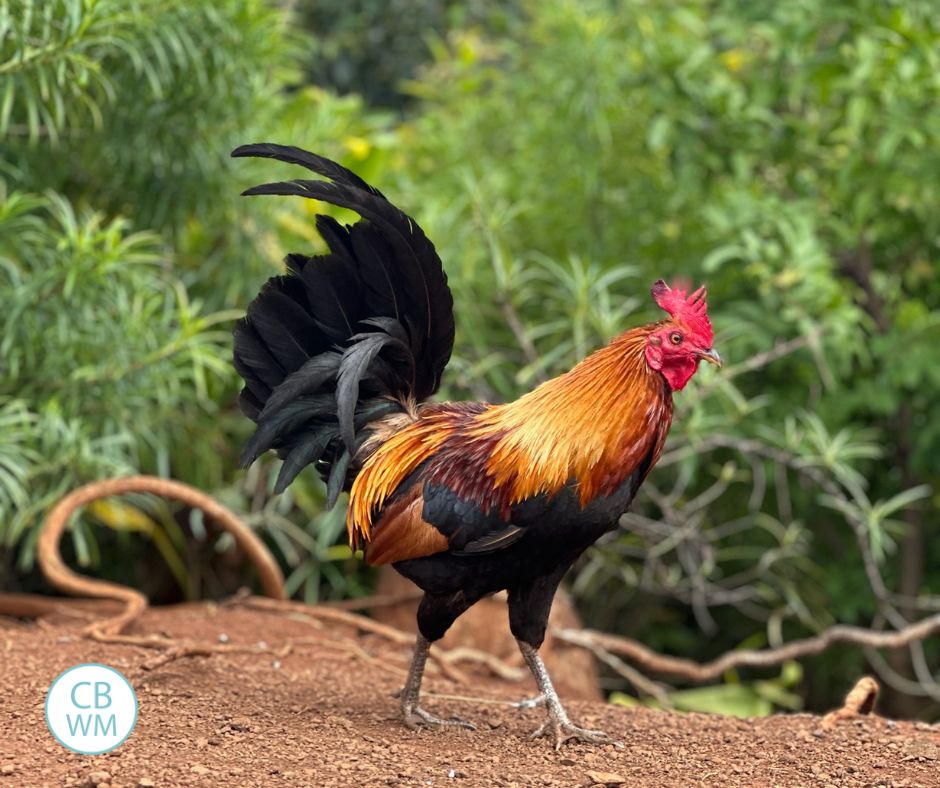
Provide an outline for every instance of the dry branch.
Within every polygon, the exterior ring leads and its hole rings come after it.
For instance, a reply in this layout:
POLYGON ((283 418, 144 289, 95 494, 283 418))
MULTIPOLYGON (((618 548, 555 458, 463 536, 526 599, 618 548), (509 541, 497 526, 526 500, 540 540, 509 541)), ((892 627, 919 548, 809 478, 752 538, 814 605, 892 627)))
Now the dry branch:
POLYGON ((836 625, 813 637, 793 641, 781 647, 763 650, 742 650, 729 652, 707 663, 658 654, 633 640, 596 631, 566 629, 553 631, 553 636, 563 642, 590 650, 599 649, 627 658, 647 672, 674 675, 696 683, 702 683, 716 679, 730 669, 741 667, 769 667, 788 661, 818 654, 836 644, 846 644, 877 648, 898 648, 924 639, 940 631, 940 613, 893 632, 880 632, 847 625, 836 625))

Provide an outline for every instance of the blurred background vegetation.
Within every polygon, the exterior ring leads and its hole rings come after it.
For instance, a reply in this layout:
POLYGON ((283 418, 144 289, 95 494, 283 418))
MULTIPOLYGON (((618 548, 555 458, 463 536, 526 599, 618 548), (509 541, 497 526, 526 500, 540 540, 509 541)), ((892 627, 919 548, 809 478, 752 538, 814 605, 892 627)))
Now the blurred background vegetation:
MULTIPOLYGON (((367 594, 375 578, 346 549, 342 511, 323 512, 323 488, 311 472, 276 499, 270 495, 277 459, 239 471, 236 456, 251 427, 233 404, 239 383, 230 365, 232 323, 288 251, 320 248, 311 215, 325 207, 294 201, 238 201, 241 188, 280 177, 273 163, 233 163, 226 154, 238 143, 266 140, 299 145, 338 159, 378 186, 423 225, 444 258, 457 303, 458 345, 445 382, 447 398, 507 399, 560 372, 628 326, 656 317, 647 286, 660 275, 706 282, 724 371, 704 370, 681 396, 667 451, 620 530, 586 556, 569 579, 586 624, 639 639, 660 650, 701 660, 735 648, 778 644, 840 622, 890 629, 940 607, 940 411, 940 111, 940 20, 933 0, 579 0, 392 0, 386 3, 341 0, 0 0, 0 588, 44 590, 33 561, 37 526, 55 499, 82 482, 137 471, 173 476, 214 493, 257 528, 285 568, 291 594, 309 601, 367 594)), ((142 588, 156 601, 221 596, 252 580, 234 548, 193 514, 144 497, 92 506, 70 530, 66 557, 92 573, 142 588)), ((728 675, 722 687, 669 693, 674 706, 757 714, 781 708, 829 709, 862 672, 873 669, 889 687, 886 712, 940 718, 940 643, 935 640, 895 653, 837 649, 782 671, 728 675)), ((620 701, 635 702, 638 690, 611 679, 620 701)))

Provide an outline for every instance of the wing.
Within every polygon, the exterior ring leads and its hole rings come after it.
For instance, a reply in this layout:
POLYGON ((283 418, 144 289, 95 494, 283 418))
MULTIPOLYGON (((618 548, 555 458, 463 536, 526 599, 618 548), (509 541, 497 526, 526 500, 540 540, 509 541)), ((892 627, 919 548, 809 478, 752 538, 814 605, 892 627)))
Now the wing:
POLYGON ((447 551, 459 555, 472 555, 485 554, 510 546, 523 536, 526 529, 511 522, 496 509, 485 511, 477 503, 463 498, 447 487, 432 485, 421 478, 405 485, 384 508, 374 527, 372 537, 365 549, 366 560, 371 565, 391 563, 447 551))
POLYGON ((496 496, 487 469, 487 461, 492 450, 493 436, 468 437, 467 428, 475 417, 491 407, 483 403, 447 403, 423 406, 420 418, 386 438, 366 461, 353 485, 347 523, 353 545, 363 545, 367 562, 371 564, 391 563, 444 551, 466 554, 482 554, 507 547, 523 536, 524 529, 511 522, 509 508, 496 496))

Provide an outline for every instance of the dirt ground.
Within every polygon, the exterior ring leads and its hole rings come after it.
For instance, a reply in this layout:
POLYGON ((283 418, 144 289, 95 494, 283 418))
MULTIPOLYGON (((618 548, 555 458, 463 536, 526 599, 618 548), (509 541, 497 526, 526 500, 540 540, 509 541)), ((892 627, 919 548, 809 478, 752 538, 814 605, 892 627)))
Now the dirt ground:
POLYGON ((408 731, 398 722, 395 698, 409 658, 407 646, 296 614, 286 615, 206 604, 148 611, 131 629, 131 634, 156 634, 250 649, 161 661, 153 650, 131 645, 95 642, 80 636, 81 618, 59 615, 32 624, 0 618, 0 786, 450 786, 787 786, 940 786, 940 726, 894 722, 875 716, 850 719, 824 731, 819 718, 806 715, 784 715, 752 720, 628 709, 584 701, 568 703, 570 715, 587 726, 603 728, 624 743, 624 749, 569 744, 556 754, 546 740, 530 741, 526 735, 541 722, 542 710, 517 711, 506 703, 533 692, 531 684, 498 681, 462 664, 473 680, 461 684, 437 670, 426 679, 426 707, 447 716, 455 714, 478 723, 478 730, 408 731), (106 756, 83 756, 67 751, 50 736, 43 719, 44 696, 53 679, 68 666, 91 661, 107 663, 126 673, 136 688, 140 707, 138 726, 125 744, 106 756))

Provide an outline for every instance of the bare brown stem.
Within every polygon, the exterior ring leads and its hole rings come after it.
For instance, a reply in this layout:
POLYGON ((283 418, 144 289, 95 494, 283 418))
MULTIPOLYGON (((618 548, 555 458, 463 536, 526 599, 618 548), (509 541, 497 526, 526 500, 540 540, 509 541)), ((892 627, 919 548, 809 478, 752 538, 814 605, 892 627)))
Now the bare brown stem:
POLYGON ((745 649, 729 652, 707 663, 699 663, 692 660, 661 655, 633 640, 596 631, 567 629, 553 631, 553 636, 563 642, 590 650, 601 649, 628 659, 645 671, 678 676, 691 682, 704 683, 718 678, 730 669, 742 667, 767 667, 818 654, 836 644, 846 644, 883 649, 897 648, 920 641, 940 631, 940 614, 935 614, 898 631, 879 632, 855 626, 836 625, 813 637, 793 641, 777 648, 758 650, 745 649))

